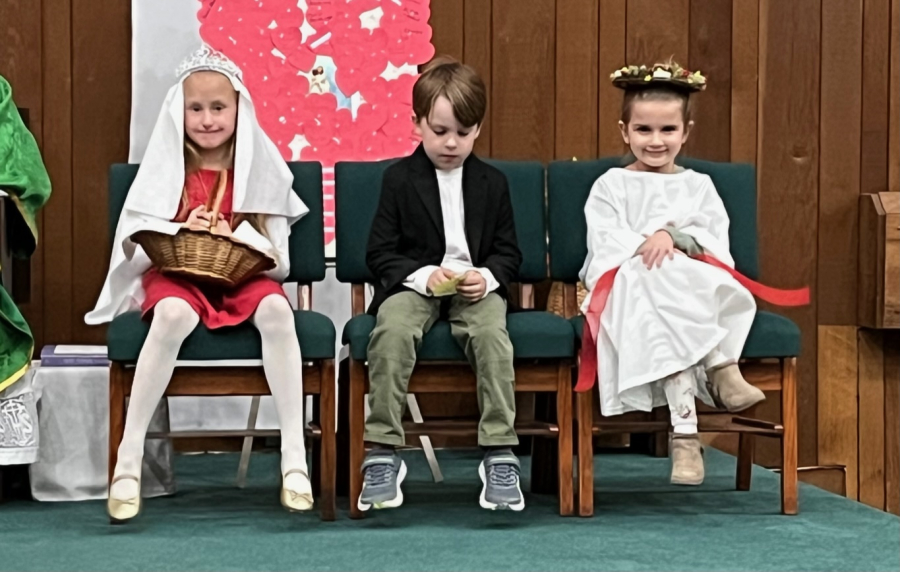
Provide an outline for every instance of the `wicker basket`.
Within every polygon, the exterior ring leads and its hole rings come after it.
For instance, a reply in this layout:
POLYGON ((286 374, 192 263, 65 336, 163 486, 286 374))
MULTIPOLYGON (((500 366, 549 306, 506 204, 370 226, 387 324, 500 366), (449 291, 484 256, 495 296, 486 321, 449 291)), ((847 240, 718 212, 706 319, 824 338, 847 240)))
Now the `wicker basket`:
MULTIPOLYGON (((563 282, 553 282, 548 296, 547 311, 561 316, 565 317, 563 294, 563 282)), ((587 291, 580 281, 577 285, 577 304, 579 308, 587 295, 587 291)))
MULTIPOLYGON (((200 231, 181 229, 176 235, 170 235, 154 231, 139 231, 132 236, 132 240, 144 249, 155 268, 161 273, 186 278, 190 280, 223 288, 234 288, 252 277, 275 267, 275 261, 266 254, 247 245, 209 231, 200 231)), ((211 226, 215 228, 228 174, 220 173, 215 195, 209 198, 213 204, 211 226)))

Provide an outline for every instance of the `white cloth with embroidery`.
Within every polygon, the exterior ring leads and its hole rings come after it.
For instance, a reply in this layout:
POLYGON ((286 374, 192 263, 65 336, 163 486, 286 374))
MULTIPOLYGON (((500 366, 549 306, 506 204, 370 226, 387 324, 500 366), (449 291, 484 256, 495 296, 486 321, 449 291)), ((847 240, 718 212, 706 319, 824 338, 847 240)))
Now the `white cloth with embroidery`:
MULTIPOLYGON (((635 253, 648 236, 669 225, 693 237, 706 253, 733 267, 728 235, 729 220, 723 204, 709 176, 688 169, 671 175, 613 168, 596 180, 585 207, 588 256, 579 276, 591 292, 604 272, 620 266, 600 321, 600 334, 597 345, 601 411, 605 415, 615 415, 634 410, 647 411, 667 403, 661 380, 686 369, 693 373, 694 394, 706 403, 713 405, 706 386, 706 373, 700 362, 717 347, 726 359, 739 359, 756 312, 756 304, 752 294, 725 271, 676 252, 674 260, 665 259, 660 268, 647 269, 635 253)), ((585 312, 591 299, 588 295, 581 310, 585 312)))
POLYGON ((31 367, 17 382, 0 392, 0 465, 32 464, 37 460, 40 442, 36 402, 32 383, 35 370, 34 363, 31 367))
MULTIPOLYGON (((119 314, 139 308, 144 299, 141 277, 152 265, 142 248, 129 239, 138 231, 149 230, 175 235, 182 225, 172 221, 180 205, 185 177, 183 146, 184 138, 184 98, 183 83, 187 73, 168 92, 150 139, 140 167, 126 199, 116 230, 108 274, 96 306, 85 318, 87 324, 98 324, 110 321, 119 314)), ((234 170, 233 213, 264 214, 267 238, 256 232, 246 220, 233 233, 235 238, 271 255, 278 265, 265 274, 279 282, 289 275, 288 239, 291 225, 309 211, 292 189, 293 176, 278 150, 259 125, 248 90, 236 75, 217 69, 230 80, 238 96, 234 170)))

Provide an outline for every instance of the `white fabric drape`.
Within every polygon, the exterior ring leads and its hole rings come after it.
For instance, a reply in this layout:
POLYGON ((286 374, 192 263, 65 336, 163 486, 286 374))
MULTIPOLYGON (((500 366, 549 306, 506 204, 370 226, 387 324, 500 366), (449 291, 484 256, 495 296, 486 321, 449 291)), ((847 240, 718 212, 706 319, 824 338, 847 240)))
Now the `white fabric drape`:
POLYGON ((673 174, 639 172, 616 168, 601 176, 593 186, 585 208, 588 231, 588 256, 580 276, 589 289, 593 289, 602 274, 620 265, 601 323, 598 350, 601 409, 604 415, 614 415, 633 410, 648 411, 667 402, 660 380, 687 369, 691 372, 696 396, 712 405, 706 386, 706 373, 700 361, 717 347, 726 359, 738 359, 757 310, 753 296, 728 273, 676 252, 674 259, 664 261, 661 268, 647 269, 635 252, 647 237, 669 225, 694 237, 704 251, 733 267, 728 238, 729 221, 723 205, 709 176, 689 170, 673 174))

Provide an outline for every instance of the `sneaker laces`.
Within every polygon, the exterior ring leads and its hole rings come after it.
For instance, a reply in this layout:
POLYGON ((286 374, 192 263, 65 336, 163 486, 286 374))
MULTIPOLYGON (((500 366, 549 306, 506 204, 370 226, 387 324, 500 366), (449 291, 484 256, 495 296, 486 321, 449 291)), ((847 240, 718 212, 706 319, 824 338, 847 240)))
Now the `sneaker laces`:
POLYGON ((386 484, 391 481, 393 470, 393 463, 378 463, 370 466, 366 469, 364 479, 366 484, 370 486, 377 486, 386 484))
POLYGON ((488 478, 490 484, 495 486, 506 487, 512 487, 516 485, 518 481, 519 471, 518 467, 512 464, 495 464, 490 467, 488 478))

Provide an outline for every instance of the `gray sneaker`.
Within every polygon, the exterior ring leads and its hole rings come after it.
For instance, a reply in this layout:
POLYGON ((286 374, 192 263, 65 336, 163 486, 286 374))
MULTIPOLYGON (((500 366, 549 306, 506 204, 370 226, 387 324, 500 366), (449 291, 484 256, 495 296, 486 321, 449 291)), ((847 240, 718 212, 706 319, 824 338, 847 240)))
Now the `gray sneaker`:
POLYGON ((406 476, 407 470, 406 465, 395 451, 384 449, 373 449, 368 452, 360 470, 364 473, 364 481, 362 491, 358 500, 358 510, 366 511, 373 507, 377 509, 400 507, 403 502, 403 495, 400 486, 406 476))
POLYGON ((508 510, 519 511, 523 510, 525 505, 519 478, 520 467, 519 460, 509 449, 488 451, 479 467, 479 475, 483 483, 483 487, 480 497, 480 504, 482 508, 493 510, 508 510))

